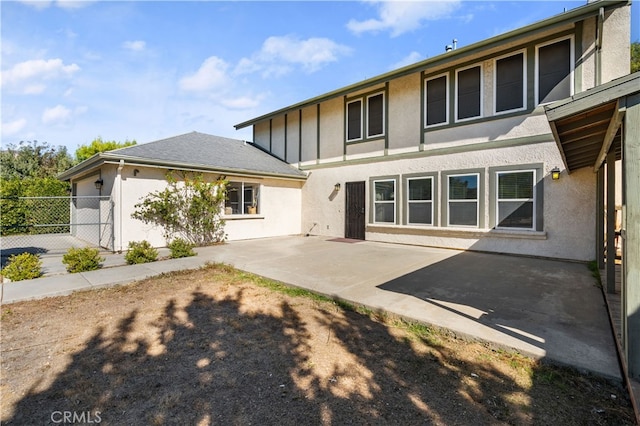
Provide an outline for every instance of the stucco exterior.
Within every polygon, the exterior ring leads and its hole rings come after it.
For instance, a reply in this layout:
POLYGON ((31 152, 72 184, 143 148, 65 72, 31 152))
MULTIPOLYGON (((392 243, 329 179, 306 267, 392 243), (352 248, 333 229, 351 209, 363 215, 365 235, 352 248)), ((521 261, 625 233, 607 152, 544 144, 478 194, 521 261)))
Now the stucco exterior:
POLYGON ((591 170, 584 169, 568 174, 545 113, 544 104, 561 98, 554 93, 567 97, 627 74, 629 69, 630 4, 623 2, 596 2, 521 29, 439 56, 255 119, 237 126, 253 125, 256 143, 278 155, 277 143, 281 134, 297 134, 290 139, 300 145, 298 159, 285 158, 310 174, 302 189, 302 232, 343 238, 348 219, 345 189, 350 182, 365 182, 365 239, 370 240, 497 252, 588 261, 595 258, 596 176, 591 170), (520 170, 535 178, 532 225, 525 229, 507 229, 498 225, 498 176, 520 170), (471 172, 479 181, 476 225, 471 227, 448 226, 448 178, 471 172), (407 225, 408 210, 406 181, 422 176, 433 183, 433 216, 429 225, 407 225), (514 107, 504 108, 505 92, 499 98, 498 67, 507 58, 517 58, 521 66, 521 90, 507 99, 517 101, 514 107), (458 117, 460 99, 458 92, 462 71, 478 69, 479 112, 458 117), (373 181, 395 182, 394 220, 379 224, 374 217, 373 181), (446 121, 427 126, 427 81, 444 81, 446 121), (566 76, 547 92, 544 55, 559 55, 567 65, 566 76), (382 108, 382 130, 368 135, 368 110, 382 108), (382 98, 383 106, 368 104, 370 97, 382 98), (562 178, 552 181, 550 171, 557 168, 562 178), (361 133, 349 133, 360 119, 361 133), (360 108, 362 119, 348 108, 360 108))
MULTIPOLYGON (((126 250, 129 242, 147 240, 155 247, 163 247, 168 244, 160 227, 131 218, 136 209, 135 205, 152 192, 164 190, 167 186, 166 175, 169 169, 156 167, 145 167, 138 165, 116 164, 105 164, 93 171, 72 181, 77 187, 77 196, 109 196, 110 200, 105 199, 104 203, 114 203, 112 226, 114 242, 113 246, 116 251, 126 250), (96 190, 94 183, 99 178, 105 182, 101 191, 96 190)), ((260 194, 258 214, 247 214, 221 215, 226 222, 224 230, 228 240, 237 240, 288 235, 296 235, 301 233, 301 190, 302 182, 293 180, 225 175, 228 182, 242 182, 258 186, 260 194)), ((203 173, 205 181, 214 182, 221 176, 216 173, 203 173)), ((103 239, 111 238, 110 229, 101 230, 103 239)), ((96 238, 88 243, 99 245, 96 238)), ((80 222, 95 218, 78 218, 80 222)), ((94 217, 96 212, 90 212, 94 217)))

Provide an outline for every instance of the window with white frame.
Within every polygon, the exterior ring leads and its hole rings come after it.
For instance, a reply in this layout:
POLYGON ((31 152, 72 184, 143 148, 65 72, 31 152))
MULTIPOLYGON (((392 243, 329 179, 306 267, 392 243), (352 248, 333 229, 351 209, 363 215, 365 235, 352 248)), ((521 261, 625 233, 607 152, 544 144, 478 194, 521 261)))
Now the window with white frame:
POLYGON ((449 175, 447 184, 448 188, 448 226, 479 227, 479 173, 473 173, 471 174, 449 175))
POLYGON ((240 182, 229 182, 226 187, 227 195, 225 202, 225 214, 229 215, 250 214, 255 214, 259 213, 259 185, 250 183, 240 182))
POLYGON ((526 108, 526 78, 525 55, 524 51, 511 55, 495 59, 495 72, 494 76, 495 80, 494 88, 495 92, 495 113, 502 113, 522 110, 526 108))
POLYGON ((536 93, 536 104, 546 103, 566 98, 573 94, 573 82, 572 82, 574 62, 573 45, 573 39, 569 37, 561 40, 558 40, 542 45, 536 47, 536 64, 535 69, 536 93))
POLYGON ((346 136, 347 142, 352 142, 369 138, 384 136, 385 130, 385 106, 384 93, 380 92, 365 97, 352 100, 346 103, 346 136), (363 136, 363 126, 366 130, 363 136), (366 126, 363 125, 366 119, 366 126))
POLYGON ((374 205, 374 215, 373 219, 374 223, 396 223, 396 180, 392 179, 387 180, 379 180, 373 181, 374 205))
POLYGON ((446 74, 427 79, 425 83, 425 123, 426 127, 447 124, 449 120, 449 100, 448 79, 446 74))
POLYGON ((456 73, 456 121, 460 121, 470 119, 477 118, 482 116, 482 67, 479 65, 459 70, 456 73))
POLYGON ((535 229, 535 214, 536 213, 534 183, 536 181, 535 170, 521 170, 517 171, 503 171, 497 172, 497 228, 535 229))
POLYGON ((433 223, 433 177, 417 177, 407 179, 407 224, 432 225, 433 223))

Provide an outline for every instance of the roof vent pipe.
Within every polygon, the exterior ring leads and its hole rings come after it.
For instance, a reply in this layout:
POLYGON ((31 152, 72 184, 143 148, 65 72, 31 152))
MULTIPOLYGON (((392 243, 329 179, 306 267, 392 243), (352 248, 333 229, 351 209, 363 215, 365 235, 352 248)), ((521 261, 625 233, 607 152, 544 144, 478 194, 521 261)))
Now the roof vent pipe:
POLYGON ((456 50, 457 48, 457 44, 458 40, 457 39, 453 39, 453 50, 456 50))

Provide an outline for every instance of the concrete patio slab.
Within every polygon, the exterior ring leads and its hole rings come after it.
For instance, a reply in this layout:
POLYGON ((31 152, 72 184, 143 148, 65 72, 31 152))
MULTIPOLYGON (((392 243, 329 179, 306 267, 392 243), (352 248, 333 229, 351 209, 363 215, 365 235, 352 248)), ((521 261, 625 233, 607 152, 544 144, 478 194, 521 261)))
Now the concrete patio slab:
MULTIPOLYGON (((209 262, 222 262, 243 270, 292 285, 450 330, 458 335, 488 342, 498 347, 513 349, 533 357, 572 366, 614 379, 621 380, 616 348, 602 292, 585 264, 532 258, 361 241, 356 243, 317 237, 303 237, 295 236, 230 242, 226 244, 196 249, 199 256, 137 265, 112 267, 80 274, 60 274, 5 286, 4 303, 71 292, 78 289, 128 283, 165 272, 198 268, 209 262)), ((124 264, 123 254, 112 254, 106 262, 110 265, 124 264)))

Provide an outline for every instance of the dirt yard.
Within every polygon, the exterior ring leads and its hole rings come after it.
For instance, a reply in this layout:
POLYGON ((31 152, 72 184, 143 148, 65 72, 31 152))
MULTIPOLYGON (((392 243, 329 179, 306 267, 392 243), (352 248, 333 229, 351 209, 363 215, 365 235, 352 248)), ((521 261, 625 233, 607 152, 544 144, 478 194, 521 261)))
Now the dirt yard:
POLYGON ((3 424, 23 425, 77 423, 115 425, 207 425, 394 424, 477 425, 522 424, 567 425, 634 424, 633 413, 625 391, 621 386, 568 369, 544 365, 515 354, 493 350, 482 344, 459 340, 448 334, 360 308, 347 306, 222 266, 213 264, 202 270, 165 275, 127 286, 78 293, 68 296, 2 306, 2 396, 0 418, 3 424))

